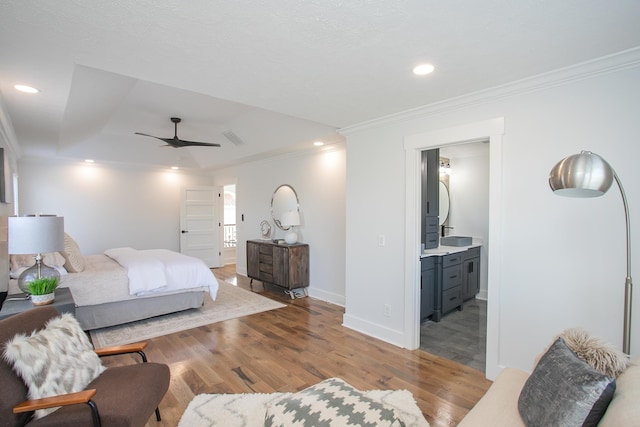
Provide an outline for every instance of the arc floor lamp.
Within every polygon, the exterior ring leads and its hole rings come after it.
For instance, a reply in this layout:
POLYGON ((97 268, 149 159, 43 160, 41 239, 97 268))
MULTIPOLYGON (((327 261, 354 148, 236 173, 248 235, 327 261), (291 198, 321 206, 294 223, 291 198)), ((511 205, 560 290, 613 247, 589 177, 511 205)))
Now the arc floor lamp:
POLYGON ((600 156, 588 151, 581 151, 580 153, 569 156, 560 161, 552 168, 549 178, 549 184, 554 193, 562 196, 575 197, 599 197, 607 192, 615 180, 621 194, 625 213, 626 229, 626 236, 627 270, 625 282, 624 311, 623 340, 623 352, 630 355, 630 339, 632 296, 630 228, 628 203, 623 186, 614 169, 600 156))

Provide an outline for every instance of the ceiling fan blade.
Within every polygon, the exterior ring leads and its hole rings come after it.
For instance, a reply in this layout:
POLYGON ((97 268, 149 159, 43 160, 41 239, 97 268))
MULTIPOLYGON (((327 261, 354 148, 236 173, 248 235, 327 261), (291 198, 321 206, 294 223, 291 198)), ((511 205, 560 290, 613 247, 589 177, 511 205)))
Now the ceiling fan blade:
POLYGON ((221 145, 217 143, 210 143, 193 141, 179 140, 176 142, 174 139, 173 143, 181 147, 190 146, 214 147, 220 147, 221 145))
POLYGON ((148 134, 143 133, 135 132, 136 135, 138 135, 150 137, 163 141, 169 144, 169 143, 174 141, 173 138, 163 138, 148 134))

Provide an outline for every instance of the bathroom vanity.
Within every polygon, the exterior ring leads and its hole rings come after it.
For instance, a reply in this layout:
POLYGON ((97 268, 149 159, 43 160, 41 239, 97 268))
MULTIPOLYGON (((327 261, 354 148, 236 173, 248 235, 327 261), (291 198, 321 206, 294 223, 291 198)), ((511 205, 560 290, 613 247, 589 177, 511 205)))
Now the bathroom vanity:
POLYGON ((422 322, 430 317, 434 322, 439 322, 444 314, 456 309, 462 310, 463 302, 474 297, 479 292, 480 274, 480 251, 481 247, 478 243, 467 246, 458 247, 442 246, 432 249, 425 250, 421 256, 421 303, 420 318, 422 322))

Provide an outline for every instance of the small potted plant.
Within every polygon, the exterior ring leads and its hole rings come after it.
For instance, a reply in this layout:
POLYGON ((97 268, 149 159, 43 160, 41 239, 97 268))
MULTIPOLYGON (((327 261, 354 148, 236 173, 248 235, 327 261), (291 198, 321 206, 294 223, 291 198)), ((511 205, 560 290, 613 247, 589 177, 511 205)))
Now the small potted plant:
POLYGON ((44 277, 31 281, 28 285, 31 296, 32 304, 37 306, 50 304, 54 302, 55 296, 54 292, 58 285, 58 278, 54 277, 44 277))

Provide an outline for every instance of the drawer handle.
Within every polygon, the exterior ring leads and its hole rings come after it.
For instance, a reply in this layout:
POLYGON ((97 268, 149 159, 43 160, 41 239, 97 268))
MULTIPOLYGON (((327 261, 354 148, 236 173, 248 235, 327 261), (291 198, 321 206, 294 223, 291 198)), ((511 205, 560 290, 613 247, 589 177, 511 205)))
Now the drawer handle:
POLYGON ((456 275, 452 275, 448 278, 453 279, 457 277, 457 273, 456 275))
POLYGON ((449 301, 453 301, 457 299, 457 296, 453 296, 455 297, 451 297, 449 300, 449 301))

